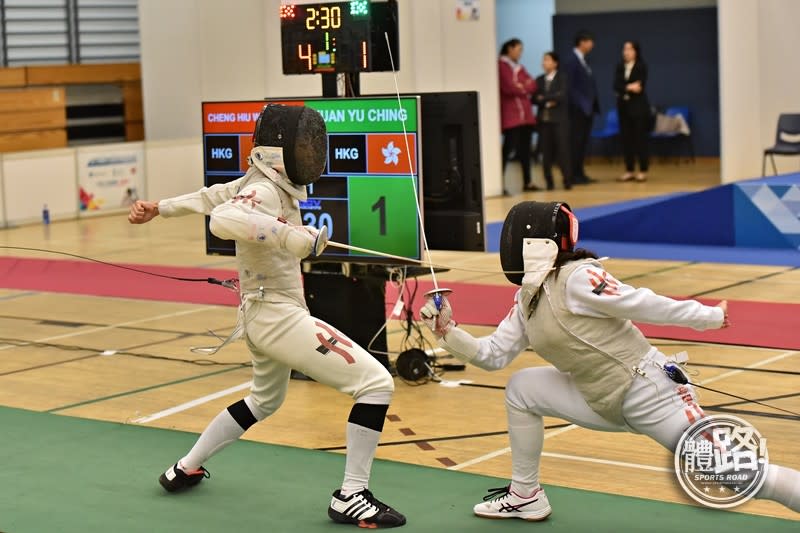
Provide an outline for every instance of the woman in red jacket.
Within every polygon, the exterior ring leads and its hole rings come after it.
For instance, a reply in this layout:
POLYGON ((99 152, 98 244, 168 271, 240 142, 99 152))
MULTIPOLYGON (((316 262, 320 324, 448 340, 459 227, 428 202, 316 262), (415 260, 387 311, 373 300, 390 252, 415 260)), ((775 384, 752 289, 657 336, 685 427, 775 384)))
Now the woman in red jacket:
MULTIPOLYGON (((525 191, 531 191, 540 190, 531 182, 531 137, 536 123, 531 104, 531 97, 536 90, 536 82, 519 62, 523 49, 523 44, 519 39, 513 38, 503 44, 498 62, 500 86, 501 114, 501 123, 503 134, 503 144, 502 148, 503 162, 503 172, 511 153, 515 153, 522 166, 525 191)), ((504 194, 508 194, 504 189, 504 194)))

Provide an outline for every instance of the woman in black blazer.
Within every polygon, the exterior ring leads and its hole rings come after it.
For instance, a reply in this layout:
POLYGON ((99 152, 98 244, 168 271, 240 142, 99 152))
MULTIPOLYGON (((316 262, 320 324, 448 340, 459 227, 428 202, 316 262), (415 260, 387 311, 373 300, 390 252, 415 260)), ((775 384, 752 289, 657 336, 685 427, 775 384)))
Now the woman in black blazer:
POLYGON ((648 149, 648 143, 651 126, 651 114, 650 105, 645 90, 648 74, 647 67, 642 58, 639 43, 635 41, 626 41, 623 46, 623 59, 617 66, 614 79, 614 90, 617 96, 617 103, 626 171, 617 181, 646 181, 649 164, 648 149), (639 173, 634 175, 636 158, 639 163, 639 173))

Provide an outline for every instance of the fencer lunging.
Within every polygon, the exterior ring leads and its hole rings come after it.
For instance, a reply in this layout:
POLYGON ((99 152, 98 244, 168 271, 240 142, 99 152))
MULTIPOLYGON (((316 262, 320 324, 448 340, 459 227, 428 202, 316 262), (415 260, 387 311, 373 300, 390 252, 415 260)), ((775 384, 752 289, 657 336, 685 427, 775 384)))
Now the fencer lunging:
MULTIPOLYGON (((474 507, 474 513, 480 517, 543 520, 552 512, 549 502, 539 483, 539 465, 544 435, 543 416, 558 417, 585 428, 606 431, 643 433, 673 452, 685 430, 704 415, 692 386, 673 382, 661 368, 670 359, 650 344, 631 320, 647 323, 679 325, 701 330, 728 326, 727 302, 711 307, 692 300, 678 301, 659 295, 646 288, 634 288, 613 278, 590 251, 576 248, 579 222, 565 203, 522 202, 510 210, 501 233, 501 261, 505 271, 526 273, 506 274, 511 282, 521 286, 510 312, 492 335, 478 339, 454 324, 450 303, 444 298, 438 307, 431 298, 419 312, 439 340, 440 345, 459 359, 490 371, 504 368, 529 346, 552 366, 528 368, 514 374, 506 386, 506 403, 512 460, 512 478, 509 487, 495 491, 474 507)), ((800 472, 770 463, 765 482, 756 497, 774 500, 800 512, 800 472)))
POLYGON ((394 388, 392 376, 371 355, 329 324, 311 316, 305 303, 299 260, 322 251, 327 243, 327 229, 302 226, 299 202, 306 199, 306 186, 316 181, 324 170, 327 153, 327 135, 324 121, 316 110, 300 106, 267 105, 256 122, 248 172, 239 179, 159 202, 137 201, 130 209, 129 222, 140 225, 158 216, 171 217, 192 214, 210 215, 210 231, 220 238, 235 240, 242 300, 237 329, 245 338, 253 360, 253 381, 250 394, 219 413, 201 435, 191 450, 160 477, 160 484, 170 492, 195 486, 209 475, 203 465, 214 454, 243 435, 249 427, 273 414, 284 401, 292 368, 355 398, 346 426, 347 449, 344 482, 334 493, 327 513, 333 521, 372 528, 402 526, 406 517, 374 497, 368 488, 371 467, 394 388))

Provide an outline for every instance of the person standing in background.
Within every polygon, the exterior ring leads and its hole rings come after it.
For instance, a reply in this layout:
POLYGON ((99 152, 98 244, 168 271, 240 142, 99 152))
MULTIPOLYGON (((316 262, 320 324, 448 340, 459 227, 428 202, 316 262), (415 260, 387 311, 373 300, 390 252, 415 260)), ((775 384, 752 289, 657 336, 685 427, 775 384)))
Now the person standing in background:
MULTIPOLYGON (((536 89, 536 82, 519 62, 523 51, 523 43, 514 37, 503 44, 498 64, 499 72, 501 108, 501 123, 503 135, 502 155, 503 159, 502 172, 513 151, 522 166, 524 191, 540 190, 532 184, 531 169, 531 139, 536 123, 530 99, 536 89)), ((504 194, 509 195, 505 189, 504 194)))
POLYGON ((638 41, 624 41, 622 54, 623 58, 616 68, 613 87, 617 97, 617 103, 626 172, 617 180, 645 182, 647 178, 646 174, 649 167, 648 146, 649 134, 651 130, 651 114, 650 105, 645 90, 648 73, 647 66, 641 57, 641 51, 638 41), (634 175, 636 158, 639 162, 639 173, 634 175))
POLYGON ((567 106, 567 77, 558 70, 559 58, 555 52, 551 51, 544 54, 542 62, 543 74, 536 78, 537 91, 533 97, 533 102, 537 105, 538 115, 537 123, 539 139, 539 150, 542 155, 542 167, 548 190, 554 190, 554 183, 552 173, 553 159, 557 161, 562 174, 564 189, 571 189, 571 163, 569 155, 569 116, 567 106))
POLYGON ((594 46, 594 36, 586 30, 581 30, 576 34, 574 51, 565 60, 564 68, 569 84, 568 94, 572 166, 572 183, 580 185, 596 181, 586 176, 584 168, 584 161, 591 131, 594 114, 599 113, 599 104, 596 83, 591 69, 585 58, 590 53, 594 46))

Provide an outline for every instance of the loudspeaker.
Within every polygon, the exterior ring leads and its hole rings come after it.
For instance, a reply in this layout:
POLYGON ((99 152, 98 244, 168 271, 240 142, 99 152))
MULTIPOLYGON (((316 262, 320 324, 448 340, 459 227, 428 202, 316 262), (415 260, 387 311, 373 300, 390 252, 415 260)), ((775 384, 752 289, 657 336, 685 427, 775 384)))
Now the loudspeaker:
POLYGON ((425 228, 427 241, 430 248, 436 250, 447 250, 454 249, 453 242, 460 243, 460 250, 477 251, 485 251, 485 237, 483 233, 483 220, 480 212, 453 210, 429 211, 425 210, 425 228))
POLYGON ((372 348, 376 352, 370 352, 380 363, 389 368, 385 327, 386 320, 385 293, 386 276, 347 276, 340 272, 313 271, 304 273, 304 289, 307 304, 312 315, 332 325, 345 334, 356 343, 365 349, 378 331, 384 328, 372 344, 372 348))

